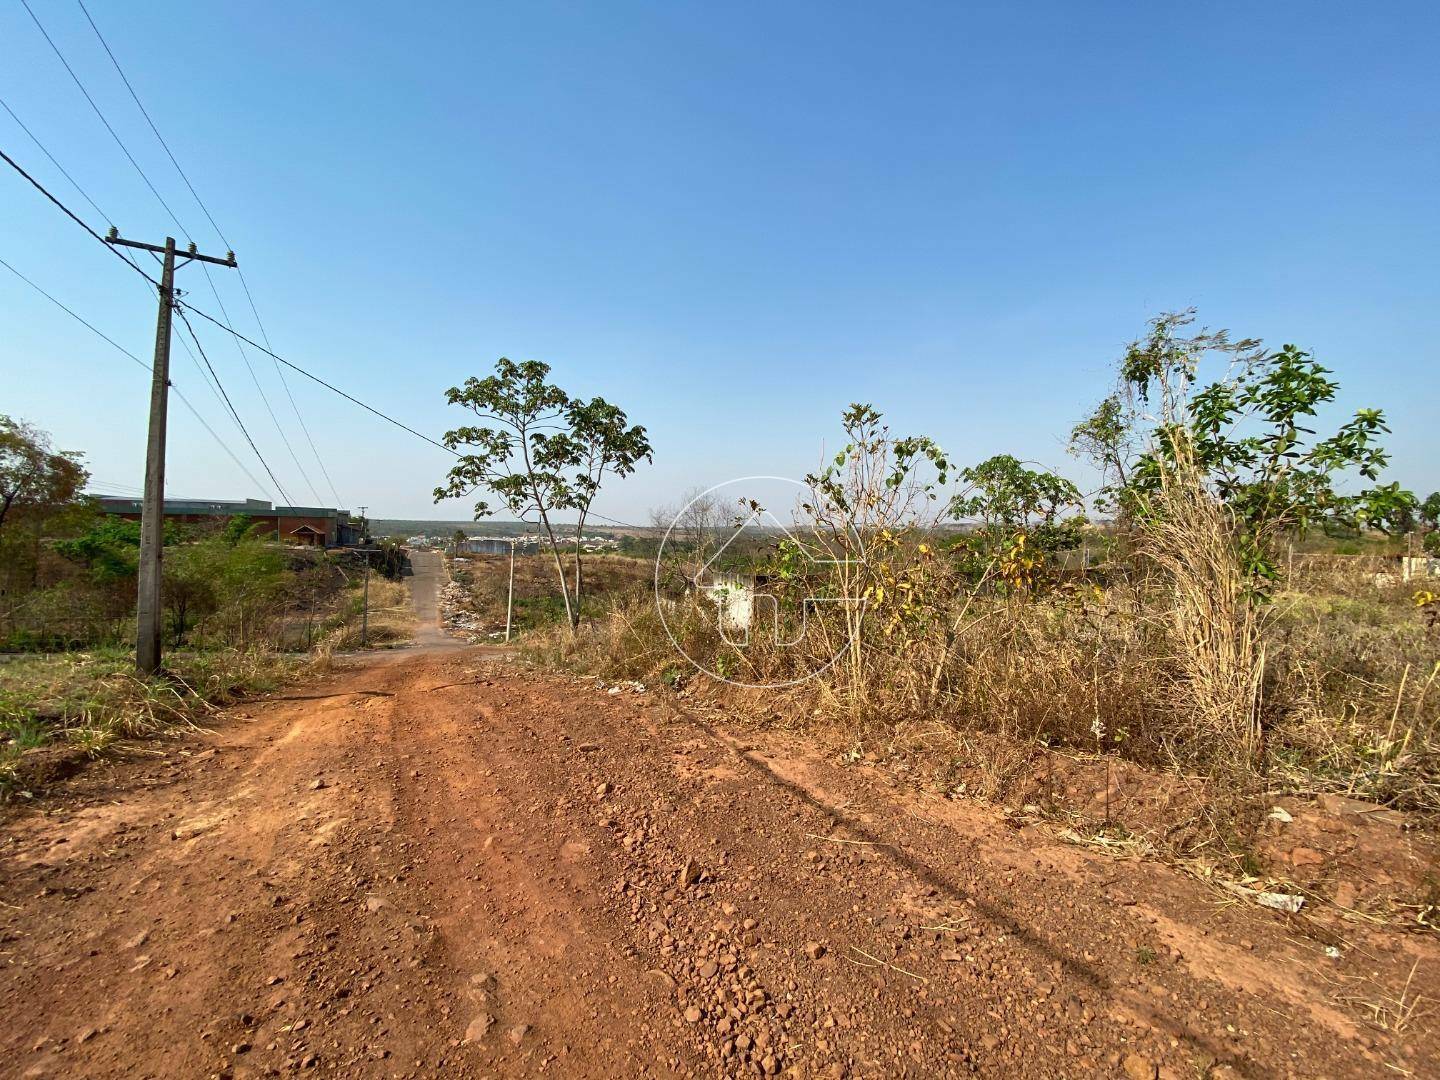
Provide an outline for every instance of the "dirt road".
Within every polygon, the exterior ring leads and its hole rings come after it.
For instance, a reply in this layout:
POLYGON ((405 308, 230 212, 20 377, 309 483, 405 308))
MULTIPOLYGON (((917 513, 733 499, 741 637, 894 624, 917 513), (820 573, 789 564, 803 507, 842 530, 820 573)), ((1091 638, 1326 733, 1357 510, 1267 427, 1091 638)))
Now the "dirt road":
POLYGON ((231 712, 209 737, 94 771, 42 810, 10 815, 0 856, 0 1068, 4 1076, 583 1076, 677 1075, 930 1076, 1332 1076, 1435 1075, 1435 1042, 1419 1019, 1395 1036, 1339 1000, 1342 973, 1402 973, 1419 954, 1416 939, 1376 935, 1337 964, 1303 924, 1247 906, 1226 905, 1201 884, 1146 863, 1112 861, 973 804, 908 793, 881 773, 825 759, 801 741, 683 712, 671 699, 529 673, 475 649, 390 654, 231 712))
POLYGON ((412 603, 416 614, 415 643, 419 648, 429 650, 459 646, 459 641, 446 635, 440 627, 439 591, 445 578, 442 556, 436 551, 415 550, 410 553, 411 571, 409 578, 412 603))

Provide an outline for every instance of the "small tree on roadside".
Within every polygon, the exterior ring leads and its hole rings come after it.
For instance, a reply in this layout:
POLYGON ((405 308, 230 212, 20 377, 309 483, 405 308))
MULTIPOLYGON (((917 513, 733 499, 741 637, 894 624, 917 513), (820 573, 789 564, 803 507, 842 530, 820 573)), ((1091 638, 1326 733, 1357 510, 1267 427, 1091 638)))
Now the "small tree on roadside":
POLYGON ((1017 546, 1030 549, 1038 560, 1058 551, 1079 545, 1079 518, 1062 518, 1067 511, 1076 512, 1084 506, 1081 494, 1072 482, 1054 473, 1030 468, 1009 454, 1001 454, 961 471, 960 476, 967 486, 950 503, 950 513, 954 518, 979 521, 979 547, 987 557, 1017 546))
POLYGON ((1418 504, 1416 513, 1425 530, 1421 539, 1422 550, 1431 555, 1440 555, 1440 490, 1432 493, 1418 504))
MULTIPOLYGON (((96 516, 89 529, 80 535, 59 541, 53 546, 56 553, 87 570, 97 584, 107 584, 135 578, 137 574, 140 542, 140 523, 113 516, 96 516)), ((164 543, 173 543, 176 537, 174 523, 166 522, 164 543)))
POLYGON ((928 533, 942 513, 941 495, 951 466, 942 448, 928 436, 898 436, 891 431, 880 412, 868 403, 853 403, 841 416, 846 442, 822 469, 805 477, 808 495, 800 507, 813 523, 808 544, 803 536, 783 541, 774 568, 780 580, 809 572, 817 562, 830 564, 845 636, 845 655, 838 668, 846 673, 853 706, 860 701, 866 663, 860 626, 869 610, 881 614, 887 625, 898 625, 898 619, 926 614, 905 596, 909 585, 899 564, 906 535, 928 533))
POLYGON ((223 537, 210 537, 195 543, 177 545, 167 553, 162 565, 164 578, 163 598, 164 606, 170 617, 173 647, 179 648, 184 642, 193 620, 214 612, 217 602, 212 574, 213 564, 212 549, 232 550, 240 542, 223 537))
POLYGON ((20 594, 37 588, 42 558, 42 537, 67 535, 85 527, 91 511, 81 494, 89 476, 78 453, 52 450, 49 434, 31 425, 0 414, 0 594, 7 597, 5 605, 20 594))
POLYGON ((678 503, 651 508, 650 521, 657 538, 666 537, 667 572, 674 573, 681 581, 692 582, 705 567, 714 551, 730 535, 725 528, 732 516, 717 496, 704 488, 694 487, 683 493, 678 503))
POLYGON ((1113 393, 1105 398, 1090 415, 1073 427, 1070 435, 1069 448, 1072 454, 1090 460, 1100 473, 1101 488, 1093 500, 1098 510, 1124 510, 1113 500, 1113 493, 1125 489, 1130 481, 1130 472, 1138 452, 1136 444, 1137 435, 1121 394, 1113 393))
POLYGON ((641 459, 649 460, 652 452, 644 427, 629 424, 625 412, 596 396, 588 401, 574 400, 567 404, 564 414, 568 429, 551 437, 545 447, 548 456, 564 477, 567 491, 566 508, 576 513, 573 560, 575 609, 572 614, 572 626, 578 621, 583 590, 583 531, 593 503, 607 474, 622 477, 631 474, 641 459))
POLYGON ((1417 501, 1395 483, 1378 483, 1389 458, 1379 439, 1389 432, 1381 409, 1360 409, 1331 435, 1319 439, 1312 425, 1319 409, 1333 401, 1339 386, 1310 354, 1291 344, 1269 351, 1258 338, 1232 341, 1226 331, 1183 333, 1194 320, 1193 310, 1152 319, 1150 335, 1130 346, 1120 364, 1121 390, 1075 430, 1090 432, 1105 413, 1108 439, 1087 443, 1083 435, 1074 445, 1099 455, 1098 465, 1107 466, 1116 445, 1142 446, 1107 489, 1108 496, 1130 516, 1156 513, 1156 496, 1184 459, 1200 484, 1232 516, 1243 573, 1261 597, 1278 578, 1278 538, 1330 521, 1387 530, 1408 519, 1417 501), (1225 362, 1227 371, 1202 385, 1201 366, 1213 358, 1225 362), (1112 403, 1122 400, 1127 406, 1115 414, 1112 403), (1342 490, 1351 477, 1354 489, 1342 490))
MULTIPOLYGON (((548 381, 551 367, 539 361, 514 362, 501 357, 494 375, 481 379, 473 377, 446 392, 447 402, 469 409, 484 423, 448 431, 442 441, 460 457, 442 486, 435 488, 435 500, 467 496, 483 488, 520 520, 538 520, 552 555, 570 628, 578 625, 584 588, 581 546, 584 525, 606 476, 628 476, 640 461, 652 457, 644 427, 629 424, 626 413, 602 399, 576 400, 548 381), (555 520, 556 513, 576 513, 572 588, 559 547, 563 524, 555 520)), ((476 521, 496 511, 484 499, 473 507, 476 521)))

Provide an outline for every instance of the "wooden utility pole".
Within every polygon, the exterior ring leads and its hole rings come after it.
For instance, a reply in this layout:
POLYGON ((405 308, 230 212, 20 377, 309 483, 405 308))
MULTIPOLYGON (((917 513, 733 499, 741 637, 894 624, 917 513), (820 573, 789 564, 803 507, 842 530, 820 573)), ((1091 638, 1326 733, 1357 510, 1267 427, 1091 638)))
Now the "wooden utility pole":
MULTIPOLYGON (((174 238, 167 236, 164 247, 121 239, 113 226, 105 242, 163 254, 154 357, 141 523, 137 608, 136 667, 141 674, 152 675, 160 669, 162 656, 162 565, 164 510, 164 482, 168 401, 170 344, 174 303, 174 276, 177 252, 174 238)), ((186 263, 195 260, 231 267, 238 266, 232 251, 223 259, 200 254, 192 242, 184 254, 186 263)))
POLYGON ((361 506, 362 531, 365 535, 361 539, 367 544, 364 550, 365 560, 365 567, 363 591, 362 630, 361 647, 368 647, 368 591, 370 576, 370 565, 368 527, 365 515, 368 507, 361 506))
POLYGON ((370 562, 367 548, 366 555, 365 571, 363 593, 362 636, 361 643, 362 647, 368 647, 368 597, 370 574, 370 562))

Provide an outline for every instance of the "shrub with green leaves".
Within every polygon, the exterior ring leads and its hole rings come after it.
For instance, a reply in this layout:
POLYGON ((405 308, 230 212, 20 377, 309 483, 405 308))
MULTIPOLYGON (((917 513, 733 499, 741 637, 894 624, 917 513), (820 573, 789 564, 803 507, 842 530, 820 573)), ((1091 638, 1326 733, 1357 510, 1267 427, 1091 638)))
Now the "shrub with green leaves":
POLYGON ((1184 467, 1197 470, 1203 484, 1233 518, 1244 571, 1258 596, 1264 596, 1278 576, 1277 543, 1281 537, 1328 524, 1387 530, 1418 505, 1412 493, 1380 480, 1390 458, 1380 439, 1389 432, 1382 410, 1362 407, 1330 435, 1317 431, 1319 411, 1334 401, 1340 385, 1312 355, 1292 344, 1269 350, 1259 339, 1232 340, 1226 330, 1186 333, 1195 316, 1191 310, 1152 319, 1149 335, 1131 345, 1120 364, 1120 388, 1071 432, 1072 447, 1095 462, 1105 476, 1104 496, 1129 522, 1158 512, 1158 493, 1184 457, 1184 467), (1207 374, 1216 364, 1225 365, 1217 378, 1207 374))

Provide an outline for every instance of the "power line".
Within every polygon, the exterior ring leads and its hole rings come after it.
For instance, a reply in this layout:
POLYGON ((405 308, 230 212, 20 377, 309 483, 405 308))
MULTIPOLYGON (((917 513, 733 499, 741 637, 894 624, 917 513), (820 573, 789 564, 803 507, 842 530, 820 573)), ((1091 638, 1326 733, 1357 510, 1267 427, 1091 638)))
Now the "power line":
MULTIPOLYGON (((242 336, 203 311, 192 306, 177 303, 176 308, 190 333, 215 381, 214 387, 218 389, 230 414, 287 503, 291 501, 249 435, 212 367, 185 313, 186 308, 215 325, 227 330, 238 338, 242 336)), ((322 386, 428 443, 459 457, 459 452, 428 437, 254 342, 247 339, 249 344, 322 386)), ((25 276, 0 257, 0 264, 57 306, 147 371, 151 367, 25 276)), ((206 429, 257 487, 263 487, 243 466, 228 447, 172 384, 172 388, 206 429)), ((641 528, 632 524, 615 519, 591 510, 587 515, 617 526, 629 528, 641 528)))
POLYGON ((142 179, 176 224, 184 231, 175 215, 118 135, 40 21, 26 0, 20 0, 36 25, 95 113, 142 179))
POLYGON ((179 399, 185 406, 196 420, 221 447, 235 464, 256 488, 274 499, 274 492, 270 491, 264 484, 258 481, 229 446, 215 431, 172 381, 171 388, 179 399))
POLYGON ((143 490, 142 488, 132 485, 91 477, 89 484, 94 485, 114 491, 124 491, 139 492, 143 490))
POLYGON ((268 462, 261 453, 241 420, 201 344, 185 313, 185 309, 177 302, 175 306, 206 366, 209 370, 228 406, 231 414, 254 453, 259 460, 277 489, 288 504, 293 505, 293 501, 276 477, 268 462))
MULTIPOLYGON (((89 12, 82 0, 79 0, 79 5, 86 18, 111 61, 145 120, 161 145, 165 150, 171 161, 197 203, 200 207, 221 240, 228 249, 231 246, 208 209, 200 198, 196 190, 163 137, 141 101, 110 47, 89 12)), ((165 204, 161 199, 162 205, 165 204)), ((178 220, 175 224, 179 225, 178 220)), ((79 81, 77 78, 77 85, 79 81)))
MULTIPOLYGON (((137 107, 206 218, 226 247, 233 248, 146 108, 101 31, 82 0, 77 0, 81 9, 137 107)), ((338 505, 340 501, 337 493, 282 372, 277 362, 275 369, 296 418, 338 505)), ((323 500, 301 464, 280 425, 252 368, 250 372, 259 393, 298 470, 318 502, 323 500)), ((240 277, 250 307, 268 347, 269 341, 247 282, 242 271, 240 277)), ((203 267, 226 324, 229 319, 207 267, 203 267)), ((241 353, 249 368, 249 362, 240 346, 241 353)))
MULTIPOLYGON (((191 304, 176 301, 177 310, 188 310, 205 319, 238 339, 325 388, 435 447, 458 457, 459 453, 348 393, 235 330, 229 325, 191 304)), ((118 252, 87 224, 5 153, 0 149, 0 158, 9 164, 71 219, 107 249, 119 256, 118 252)), ((158 288, 160 284, 135 264, 120 256, 125 264, 138 272, 158 288)))
MULTIPOLYGON (((148 373, 152 371, 152 367, 37 284, 1 257, 0 264, 42 296, 117 350, 148 373)), ((271 495, 240 460, 229 446, 214 430, 179 388, 172 383, 171 388, 195 419, 210 435, 232 461, 255 487, 271 495)))
POLYGON ((48 149, 19 117, 4 99, 0 97, 0 105, 41 151, 97 213, 102 218, 113 225, 111 220, 63 166, 58 161, 48 149))
POLYGON ((611 524, 628 528, 644 528, 608 517, 592 510, 587 510, 587 517, 594 517, 611 524))
POLYGON ((18 278, 63 311, 121 352, 148 372, 152 370, 151 365, 146 363, 108 336, 41 287, 2 258, 0 258, 0 266, 3 266, 18 278))
POLYGON ((160 283, 144 271, 141 267, 107 244, 101 236, 82 219, 71 210, 4 151, 0 149, 0 157, 66 215, 106 248, 111 251, 124 263, 158 288, 160 283))
MULTIPOLYGON (((120 257, 124 263, 154 285, 158 289, 160 283, 150 276, 127 256, 121 253, 119 249, 105 242, 92 228, 33 177, 11 157, 2 150, 0 150, 0 157, 28 181, 48 199, 72 220, 79 225, 90 235, 105 248, 120 257)), ((218 375, 214 374, 214 368, 209 366, 208 357, 206 359, 206 367, 210 368, 210 372, 209 379, 214 379, 213 383, 209 384, 224 408, 226 408, 236 424, 248 442, 254 447, 253 442, 228 397, 218 379, 218 375)), ((29 284, 70 314, 75 318, 88 326, 90 325, 69 309, 46 293, 27 278, 22 275, 7 263, 5 265, 29 284)), ((200 371, 203 379, 207 378, 205 368, 202 368, 199 361, 195 359, 195 354, 190 348, 189 344, 181 338, 182 343, 200 371)), ((134 359, 148 370, 150 370, 150 366, 139 360, 112 340, 107 337, 105 339, 134 359)), ((103 337, 106 336, 92 326, 90 328, 103 337)), ((194 408, 186 401, 187 407, 191 408, 191 412, 195 412, 194 408)), ((231 453, 232 460, 234 456, 226 446, 227 453, 231 453)), ((211 430, 211 435, 215 434, 206 424, 207 430, 211 430)), ((200 419, 199 414, 196 413, 197 419, 200 419)), ((200 423, 205 424, 202 418, 200 423)), ((267 464, 267 472, 270 471, 267 464)), ((257 481, 257 486, 260 486, 257 481)))
MULTIPOLYGON (((55 167, 96 212, 99 217, 113 225, 114 219, 104 211, 82 187, 14 111, 6 101, 0 98, 0 105, 55 167)), ((127 251, 116 249, 121 256, 135 268, 140 270, 127 251)))
MULTIPOLYGON (((266 411, 297 469, 318 503, 323 501, 299 460, 288 437, 285 433, 244 349, 237 337, 235 343, 249 373, 266 411)), ((207 265, 202 264, 202 269, 206 277, 220 310, 224 324, 228 329, 231 324, 224 303, 219 294, 207 265)))
MULTIPOLYGON (((205 312, 191 305, 184 305, 190 311, 234 335, 260 351, 324 387, 425 442, 457 457, 464 456, 453 448, 444 445, 358 399, 290 361, 240 334, 205 312)), ((596 517, 609 523, 628 528, 644 528, 608 517, 592 510, 588 512, 588 516, 596 517)))
MULTIPOLYGON (((87 231, 90 235, 100 239, 96 233, 85 222, 72 212, 41 184, 37 181, 2 150, 0 150, 0 156, 16 170, 20 175, 26 179, 69 217, 87 231)), ((110 220, 109 216, 84 192, 69 174, 39 141, 7 104, 5 108, 17 123, 56 166, 76 187, 102 218, 110 220)), ((203 380, 215 395, 217 402, 221 403, 223 408, 225 404, 221 400, 219 392, 208 376, 190 345, 182 336, 180 341, 200 373, 203 380)), ((101 240, 102 245, 108 250, 118 255, 133 269, 149 282, 158 288, 158 282, 147 274, 133 260, 125 250, 105 243, 101 240)), ((62 304, 10 266, 5 264, 11 271, 19 276, 34 288, 75 318, 80 321, 99 334, 101 333, 62 304)), ((129 355, 128 351, 106 337, 105 339, 129 355)), ((0 104, 6 104, 1 100, 0 104)), ((149 366, 145 365, 148 371, 149 366)))
POLYGON ((456 456, 460 456, 455 450, 425 435, 344 391, 227 326, 219 320, 192 305, 185 304, 188 310, 205 319, 288 367, 364 409, 424 441, 429 444, 456 456))
MULTIPOLYGON (((118 134, 54 41, 29 5, 28 0, 21 0, 22 4, 30 15, 35 24, 73 80, 95 113, 127 159, 187 241, 193 241, 193 237, 160 193, 118 134)), ((300 465, 296 455, 283 428, 279 423, 248 358, 242 346, 237 341, 237 348, 264 405, 281 440, 285 445, 298 470, 311 488, 317 500, 321 501, 319 496, 300 465)), ((125 75, 97 28, 95 28, 97 36, 111 57, 112 61, 145 117, 166 150, 167 154, 170 154, 168 146, 160 136, 148 114, 144 109, 125 75)), ((227 324, 229 320, 225 308, 213 279, 206 266, 205 271, 207 282, 227 324)), ((188 179, 181 169, 181 174, 188 186, 190 186, 188 179)), ((209 213, 201 203, 202 209, 209 218, 209 213)), ((245 431, 247 441, 253 442, 245 431)), ((89 18, 88 10, 86 11, 87 21, 89 18)), ((180 168, 176 162, 177 171, 180 168)), ((174 161, 173 153, 171 156, 172 161, 174 161)), ((93 28, 94 23, 90 20, 93 28)))
MULTIPOLYGON (((272 362, 299 424, 337 506, 344 505, 333 482, 300 410, 295 400, 277 360, 272 355, 272 362)), ((267 349, 272 349, 268 336, 243 272, 237 270, 240 280, 261 335, 267 349)))

